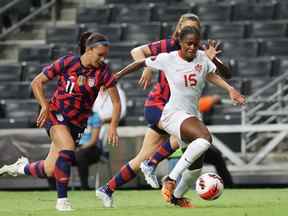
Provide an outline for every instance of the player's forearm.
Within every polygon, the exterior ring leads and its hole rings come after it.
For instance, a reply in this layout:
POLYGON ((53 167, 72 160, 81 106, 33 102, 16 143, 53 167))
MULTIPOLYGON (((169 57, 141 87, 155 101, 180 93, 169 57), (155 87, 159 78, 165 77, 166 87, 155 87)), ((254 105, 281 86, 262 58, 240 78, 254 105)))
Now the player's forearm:
POLYGON ((111 126, 116 128, 116 126, 117 128, 120 120, 121 109, 121 105, 120 101, 118 102, 114 102, 113 105, 113 110, 110 124, 111 126))
POLYGON ((219 87, 227 91, 228 92, 232 89, 234 88, 230 85, 218 75, 214 73, 211 73, 207 75, 206 79, 210 82, 219 87))
POLYGON ((135 61, 127 66, 125 68, 118 72, 114 75, 117 80, 124 76, 133 72, 135 72, 141 68, 143 68, 145 65, 145 59, 141 59, 143 60, 135 61))
POLYGON ((40 80, 34 79, 31 84, 32 90, 35 97, 38 102, 41 106, 41 107, 48 106, 48 102, 45 96, 44 89, 44 85, 40 80))
POLYGON ((221 60, 216 57, 212 60, 215 65, 216 65, 217 69, 217 73, 222 77, 226 79, 230 79, 232 76, 231 70, 230 70, 228 66, 224 64, 221 60))
POLYGON ((142 45, 144 46, 137 47, 133 49, 132 49, 130 53, 132 57, 135 61, 142 60, 152 55, 151 54, 149 47, 146 45, 142 45))

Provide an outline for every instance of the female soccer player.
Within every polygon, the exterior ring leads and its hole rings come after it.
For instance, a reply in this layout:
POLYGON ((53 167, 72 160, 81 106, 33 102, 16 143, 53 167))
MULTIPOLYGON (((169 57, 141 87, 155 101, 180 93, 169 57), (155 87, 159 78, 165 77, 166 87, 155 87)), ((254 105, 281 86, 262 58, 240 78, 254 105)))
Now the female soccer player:
POLYGON ((113 113, 108 138, 110 143, 116 145, 118 144, 117 128, 121 109, 120 101, 117 89, 115 86, 115 80, 110 72, 108 65, 103 62, 109 51, 109 42, 105 35, 95 33, 85 33, 81 40, 81 56, 68 55, 60 58, 52 64, 44 69, 31 83, 34 95, 41 106, 41 110, 37 120, 37 127, 45 127, 52 141, 49 153, 45 160, 29 163, 26 158, 21 158, 14 164, 2 167, 0 171, 0 175, 6 173, 15 176, 19 174, 29 175, 42 178, 53 176, 56 180, 58 199, 56 205, 56 209, 60 211, 69 211, 73 209, 67 197, 67 193, 71 167, 75 162, 75 155, 74 151, 77 140, 85 128, 87 120, 91 112, 92 106, 97 96, 101 86, 105 86, 110 95, 113 105, 113 113), (44 93, 44 85, 48 82, 58 76, 58 81, 57 88, 54 93, 52 98, 48 103, 44 93))
MULTIPOLYGON (((228 91, 232 100, 240 103, 244 103, 244 98, 233 88, 217 75, 215 73, 216 67, 208 58, 204 52, 198 50, 200 42, 200 34, 198 28, 186 27, 181 31, 179 36, 180 46, 181 50, 168 53, 162 53, 157 56, 142 60, 136 61, 125 68, 115 75, 119 78, 140 68, 146 65, 164 72, 168 80, 171 91, 171 96, 169 101, 165 106, 160 121, 160 127, 170 134, 175 136, 182 143, 186 142, 187 149, 184 154, 185 158, 188 153, 188 162, 183 169, 181 162, 181 170, 174 174, 171 178, 175 179, 200 156, 205 152, 210 145, 211 141, 210 135, 207 129, 198 118, 198 100, 205 83, 205 79, 212 82, 228 91)), ((118 176, 114 177, 114 182, 110 180, 107 185, 97 190, 98 196, 102 199, 104 206, 110 207, 107 204, 112 202, 112 192, 109 183, 115 184, 123 180, 125 176, 118 176)), ((125 173, 131 173, 131 168, 125 173)))
MULTIPOLYGON (((172 145, 168 142, 166 142, 169 137, 166 132, 158 128, 158 123, 160 119, 163 108, 168 101, 170 96, 170 92, 168 83, 163 72, 160 71, 158 81, 146 100, 144 114, 146 119, 150 126, 145 135, 142 147, 137 156, 124 165, 117 174, 108 181, 107 185, 99 189, 96 193, 103 201, 104 206, 108 207, 112 207, 112 193, 119 187, 136 177, 136 173, 140 167, 140 163, 149 158, 156 150, 159 145, 163 143, 163 149, 159 154, 163 158, 167 157, 174 152, 174 150, 178 148, 178 144, 176 139, 170 140, 172 141, 172 145)), ((179 34, 182 28, 186 26, 192 26, 200 28, 200 19, 194 14, 183 14, 179 20, 174 33, 172 39, 166 39, 148 44, 134 49, 130 52, 135 60, 140 60, 152 55, 155 56, 163 52, 170 52, 179 49, 179 34)), ((147 169, 142 166, 144 171, 145 177, 149 184, 156 188, 159 187, 157 179, 153 172, 154 168, 152 166, 147 169)), ((146 87, 151 77, 151 69, 145 68, 140 84, 142 84, 146 87)), ((210 42, 210 47, 205 51, 212 60, 216 56, 217 52, 214 46, 210 42)), ((227 67, 216 60, 220 68, 219 71, 223 74, 229 75, 227 67)), ((183 200, 180 198, 179 202, 183 200)))

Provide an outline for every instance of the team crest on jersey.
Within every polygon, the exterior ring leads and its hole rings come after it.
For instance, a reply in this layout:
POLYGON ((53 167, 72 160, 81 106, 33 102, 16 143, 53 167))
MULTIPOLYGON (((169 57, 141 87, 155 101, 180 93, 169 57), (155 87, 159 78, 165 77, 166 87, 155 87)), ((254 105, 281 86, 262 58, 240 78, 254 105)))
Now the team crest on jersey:
POLYGON ((200 73, 202 70, 203 65, 201 64, 196 64, 194 68, 196 72, 200 73))
POLYGON ((95 85, 95 81, 94 78, 88 78, 88 85, 89 87, 93 87, 95 85))
POLYGON ((80 75, 77 80, 78 85, 80 86, 84 85, 86 78, 85 76, 81 75, 80 75))

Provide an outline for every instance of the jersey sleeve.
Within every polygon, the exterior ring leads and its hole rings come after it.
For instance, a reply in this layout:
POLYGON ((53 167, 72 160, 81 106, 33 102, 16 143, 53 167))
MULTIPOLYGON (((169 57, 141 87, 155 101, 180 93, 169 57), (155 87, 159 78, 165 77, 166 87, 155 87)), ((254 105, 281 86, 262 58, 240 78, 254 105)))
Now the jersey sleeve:
POLYGON ((163 52, 161 48, 163 43, 164 43, 165 40, 162 40, 158 41, 152 42, 148 44, 148 45, 149 50, 150 48, 151 56, 156 56, 162 52, 163 52))
POLYGON ((108 65, 106 65, 104 70, 103 72, 102 81, 102 85, 106 86, 105 87, 105 88, 109 88, 116 85, 117 82, 116 81, 113 75, 112 74, 110 69, 108 65))
POLYGON ((165 70, 165 66, 166 54, 168 53, 162 53, 156 56, 152 56, 148 58, 145 59, 145 63, 147 67, 149 67, 159 70, 165 70))
MULTIPOLYGON (((66 63, 67 65, 67 61, 69 57, 70 56, 65 56, 56 60, 56 61, 49 65, 45 67, 44 68, 42 71, 46 76, 49 80, 51 80, 55 77, 61 74, 64 70, 66 63)), ((71 59, 71 56, 70 57, 71 59)))
POLYGON ((208 57, 206 57, 207 59, 207 74, 209 73, 213 73, 216 72, 217 67, 216 66, 208 57))

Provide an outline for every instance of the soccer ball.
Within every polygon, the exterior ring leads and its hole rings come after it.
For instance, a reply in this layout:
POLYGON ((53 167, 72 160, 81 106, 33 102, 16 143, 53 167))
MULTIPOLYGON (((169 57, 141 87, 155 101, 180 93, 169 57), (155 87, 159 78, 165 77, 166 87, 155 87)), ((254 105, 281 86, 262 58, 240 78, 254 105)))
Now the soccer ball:
POLYGON ((220 197, 220 196, 223 192, 224 187, 222 178, 221 177, 214 173, 205 173, 198 178, 196 182, 196 190, 198 194, 202 199, 207 200, 214 200, 220 197))

